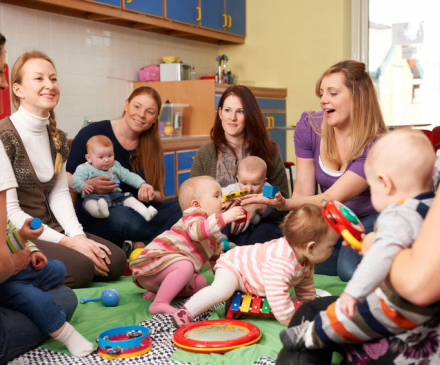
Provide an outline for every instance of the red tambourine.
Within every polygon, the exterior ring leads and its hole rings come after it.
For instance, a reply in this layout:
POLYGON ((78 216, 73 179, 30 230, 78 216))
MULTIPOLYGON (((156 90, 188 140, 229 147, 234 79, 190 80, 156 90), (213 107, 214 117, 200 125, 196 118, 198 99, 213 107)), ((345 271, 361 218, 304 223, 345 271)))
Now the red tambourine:
POLYGON ((323 204, 322 212, 325 219, 334 230, 339 234, 352 246, 357 250, 360 251, 362 247, 362 235, 365 231, 365 230, 361 222, 353 211, 338 201, 334 200, 327 201, 322 199, 322 206, 323 204))
POLYGON ((253 324, 239 320, 220 319, 222 320, 209 320, 194 323, 180 327, 174 334, 173 341, 178 347, 184 350, 197 353, 224 353, 240 347, 250 345, 259 341, 262 336, 260 329, 253 324))

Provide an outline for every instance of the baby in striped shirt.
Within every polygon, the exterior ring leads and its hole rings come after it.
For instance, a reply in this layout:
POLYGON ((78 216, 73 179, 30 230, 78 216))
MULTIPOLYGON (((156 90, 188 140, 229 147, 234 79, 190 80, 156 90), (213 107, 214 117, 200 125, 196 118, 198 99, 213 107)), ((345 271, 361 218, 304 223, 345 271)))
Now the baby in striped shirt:
POLYGON ((212 285, 201 290, 197 293, 177 312, 173 314, 173 319, 176 325, 180 326, 192 322, 195 317, 213 306, 230 298, 237 289, 250 294, 267 297, 273 313, 278 321, 287 325, 295 312, 294 304, 289 293, 289 289, 294 288, 297 299, 301 301, 309 301, 315 298, 316 294, 313 277, 314 271, 314 264, 322 262, 329 258, 337 240, 337 236, 325 221, 318 205, 305 204, 291 212, 286 218, 282 225, 283 237, 265 243, 246 246, 238 246, 220 256, 215 267, 215 276, 212 285))
POLYGON ((170 230, 163 233, 154 239, 131 264, 134 283, 139 286, 148 290, 143 297, 152 301, 148 311, 153 314, 171 314, 178 310, 169 304, 176 297, 189 297, 202 288, 206 286, 206 278, 199 272, 209 260, 213 266, 221 251, 221 231, 227 224, 245 217, 244 208, 237 206, 222 213, 223 203, 221 188, 217 181, 209 176, 200 176, 189 179, 182 184, 179 191, 179 203, 184 215, 170 230))

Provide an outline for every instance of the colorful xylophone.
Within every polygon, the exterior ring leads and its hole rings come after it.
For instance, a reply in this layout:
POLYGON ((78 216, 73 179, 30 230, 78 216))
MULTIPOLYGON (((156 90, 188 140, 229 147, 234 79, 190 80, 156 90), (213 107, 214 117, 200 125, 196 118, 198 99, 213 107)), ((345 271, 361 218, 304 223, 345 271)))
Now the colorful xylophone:
POLYGON ((243 314, 256 315, 268 317, 274 317, 267 299, 268 298, 256 296, 258 295, 247 294, 240 291, 235 291, 231 299, 227 302, 226 309, 227 313, 226 314, 226 319, 232 319, 234 315, 243 314))

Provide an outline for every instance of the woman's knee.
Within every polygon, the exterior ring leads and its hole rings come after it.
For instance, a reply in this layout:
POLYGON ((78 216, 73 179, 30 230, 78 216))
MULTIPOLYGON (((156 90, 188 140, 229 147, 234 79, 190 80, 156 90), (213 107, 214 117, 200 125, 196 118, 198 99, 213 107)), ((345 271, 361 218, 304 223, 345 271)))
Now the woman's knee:
POLYGON ((338 275, 342 281, 348 282, 353 275, 362 258, 357 252, 350 248, 342 246, 340 250, 338 259, 337 266, 338 275))

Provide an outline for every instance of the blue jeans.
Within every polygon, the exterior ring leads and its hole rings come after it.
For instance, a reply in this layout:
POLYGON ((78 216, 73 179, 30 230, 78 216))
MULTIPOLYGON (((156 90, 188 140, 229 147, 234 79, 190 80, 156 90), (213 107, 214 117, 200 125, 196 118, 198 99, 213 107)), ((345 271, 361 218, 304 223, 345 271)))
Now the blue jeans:
POLYGON ((61 307, 56 303, 51 295, 47 293, 48 290, 59 285, 63 282, 66 273, 64 265, 61 261, 53 260, 49 259, 45 267, 39 270, 35 270, 30 263, 27 268, 0 284, 0 306, 14 309, 22 313, 28 317, 34 322, 41 332, 48 334, 52 333, 62 327, 66 320, 65 314, 61 307))
MULTIPOLYGON (((349 281, 361 260, 362 256, 352 249, 341 245, 343 239, 339 239, 332 254, 329 259, 328 259, 322 263, 315 265, 315 273, 318 274, 334 276, 338 275, 342 281, 349 281)), ((378 213, 374 213, 360 219, 365 229, 365 234, 372 232, 378 215, 378 213)))
POLYGON ((139 213, 128 207, 122 206, 111 207, 109 210, 110 216, 104 219, 98 219, 91 216, 84 210, 76 205, 78 218, 85 231, 93 234, 112 242, 120 247, 125 240, 138 241, 143 241, 147 244, 160 234, 169 229, 183 216, 179 205, 177 199, 173 199, 153 206, 158 210, 158 214, 148 223, 139 213))
POLYGON ((228 238, 229 241, 235 243, 237 246, 252 245, 256 243, 262 243, 266 242, 282 237, 282 231, 276 223, 262 220, 259 224, 255 226, 250 224, 247 230, 243 232, 238 235, 231 235, 231 226, 229 223, 222 231, 228 238))
MULTIPOLYGON (((26 352, 36 348, 42 342, 47 339, 47 335, 40 331, 34 322, 24 314, 16 310, 0 306, 0 364, 5 364, 10 361, 26 352)), ((61 285, 49 290, 46 293, 51 296, 53 301, 57 303, 62 309, 66 316, 66 321, 70 321, 76 308, 78 302, 75 293, 67 287, 61 285)))

